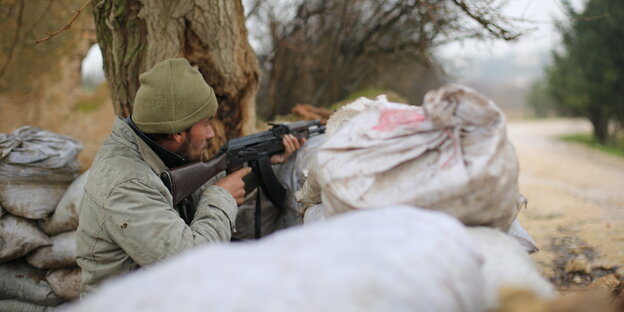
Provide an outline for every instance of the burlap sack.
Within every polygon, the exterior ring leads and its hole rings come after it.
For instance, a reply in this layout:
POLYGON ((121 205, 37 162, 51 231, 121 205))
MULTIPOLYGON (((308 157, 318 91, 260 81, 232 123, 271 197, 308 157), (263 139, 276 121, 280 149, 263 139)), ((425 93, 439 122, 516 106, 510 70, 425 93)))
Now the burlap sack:
POLYGON ((49 182, 27 181, 16 181, 15 180, 0 185, 0 198, 6 210, 14 215, 35 220, 44 218, 50 215, 54 210, 59 200, 65 191, 71 181, 49 182))
POLYGON ((468 227, 467 230, 469 236, 476 245, 479 252, 483 257, 483 263, 484 289, 483 294, 486 305, 485 311, 490 311, 494 310, 498 307, 500 291, 505 288, 510 289, 524 289, 532 291, 538 297, 544 299, 553 299, 557 294, 554 288, 545 278, 541 276, 533 261, 519 241, 511 236, 496 229, 485 227, 468 227))
POLYGON ((40 305, 28 302, 25 302, 17 300, 12 300, 0 300, 0 311, 29 312, 47 312, 60 311, 55 308, 57 307, 40 305))
POLYGON ((41 247, 26 256, 26 261, 31 265, 37 268, 44 269, 56 269, 76 267, 76 231, 59 234, 51 238, 52 242, 52 246, 41 247))
POLYGON ((55 293, 50 285, 45 278, 45 271, 34 268, 29 265, 22 260, 17 260, 9 263, 0 264, 0 298, 5 299, 10 299, 37 304, 37 305, 54 306, 63 302, 63 299, 55 293))
POLYGON ((507 230, 518 213, 518 164, 515 152, 506 135, 505 117, 492 101, 464 86, 448 85, 439 89, 428 92, 422 107, 387 102, 384 96, 374 101, 362 98, 344 108, 350 112, 345 119, 327 124, 336 126, 328 132, 327 140, 320 148, 316 165, 318 183, 321 188, 322 202, 329 216, 352 210, 403 204, 443 211, 456 217, 468 225, 485 225, 507 230))
POLYGON ((0 178, 3 182, 0 186, 0 202, 5 210, 15 215, 31 219, 41 219, 51 214, 68 185, 78 176, 79 165, 76 157, 82 148, 81 144, 71 138, 25 125, 10 134, 0 134, 0 178))
POLYGON ((73 300, 78 298, 80 294, 81 271, 80 268, 75 268, 73 269, 67 269, 51 270, 47 272, 46 278, 52 287, 55 293, 67 300, 73 300))
POLYGON ((35 222, 33 221, 14 216, 10 214, 6 214, 0 218, 0 263, 19 258, 40 247, 51 245, 52 243, 48 236, 38 229, 35 222))
POLYGON ((88 170, 72 182, 72 183, 66 190, 55 209, 53 214, 48 218, 39 221, 40 228, 47 234, 51 236, 68 231, 74 231, 78 228, 79 209, 89 171, 88 170))

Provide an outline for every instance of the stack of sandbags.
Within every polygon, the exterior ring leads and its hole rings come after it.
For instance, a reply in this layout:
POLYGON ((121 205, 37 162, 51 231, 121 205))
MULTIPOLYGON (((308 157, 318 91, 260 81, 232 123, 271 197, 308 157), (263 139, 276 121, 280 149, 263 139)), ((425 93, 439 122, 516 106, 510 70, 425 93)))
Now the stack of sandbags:
POLYGON ((78 142, 70 138, 47 131, 28 126, 16 129, 12 134, 0 134, 0 177, 3 182, 0 186, 0 200, 4 210, 14 215, 30 219, 40 219, 49 216, 53 211, 68 185, 78 176, 79 166, 76 158, 82 147, 78 142))
POLYGON ((486 285, 482 272, 483 258, 463 226, 455 219, 445 214, 411 207, 393 207, 389 209, 361 211, 338 216, 326 222, 283 230, 261 240, 232 244, 212 245, 190 250, 183 255, 141 270, 127 276, 105 282, 100 290, 88 296, 71 311, 256 311, 483 311, 485 304, 483 293, 486 285))
POLYGON ((308 179, 297 194, 297 199, 306 206, 304 224, 318 223, 349 211, 377 209, 400 204, 407 204, 448 213, 469 226, 489 226, 468 229, 486 260, 485 270, 486 288, 484 292, 488 308, 496 307, 498 291, 506 287, 525 287, 545 297, 554 296, 552 286, 542 278, 526 253, 538 251, 534 242, 515 217, 520 208, 528 202, 518 191, 518 164, 514 149, 506 135, 504 116, 494 103, 464 86, 449 85, 428 93, 422 107, 388 102, 383 96, 374 101, 362 97, 340 110, 328 120, 326 142, 321 145, 315 162, 309 171, 308 179))
POLYGON ((0 188, 0 214, 0 281, 0 311, 44 311, 63 302, 77 298, 79 294, 80 273, 75 260, 75 231, 77 227, 78 206, 83 192, 86 174, 76 179, 79 174, 79 166, 76 158, 82 147, 78 142, 68 137, 31 127, 22 127, 10 134, 0 134, 0 177, 2 181, 0 188))
POLYGON ((506 231, 517 215, 520 195, 518 191, 518 164, 514 148, 507 137, 504 115, 493 102, 467 87, 456 85, 447 85, 439 89, 428 92, 421 107, 388 102, 384 96, 372 101, 363 97, 339 111, 328 120, 327 138, 320 148, 315 166, 317 184, 320 190, 323 205, 327 215, 333 215, 356 209, 366 209, 387 205, 406 204, 449 213, 468 225, 495 227, 506 231))
POLYGON ((46 280, 46 271, 35 268, 29 265, 21 259, 14 261, 0 264, 0 311, 46 311, 51 310, 51 307, 57 306, 66 301, 61 297, 55 293, 51 286, 46 280))

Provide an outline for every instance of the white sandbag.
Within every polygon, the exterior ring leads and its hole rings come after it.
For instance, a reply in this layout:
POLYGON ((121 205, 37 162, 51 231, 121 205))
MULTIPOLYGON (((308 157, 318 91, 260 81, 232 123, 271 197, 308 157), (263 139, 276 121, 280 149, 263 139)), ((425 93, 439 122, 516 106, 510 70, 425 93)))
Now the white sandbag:
POLYGON ((55 293, 45 278, 45 271, 34 268, 21 260, 17 260, 9 263, 0 264, 0 299, 10 299, 42 305, 49 306, 54 306, 63 302, 63 299, 55 293))
POLYGON ((344 214, 322 223, 280 231, 262 240, 225 245, 204 246, 186 253, 181 256, 107 283, 68 311, 263 311, 483 311, 483 282, 481 271, 481 260, 462 224, 445 214, 408 207, 393 208, 344 214))
POLYGON ((277 168, 276 175, 281 183, 287 190, 287 199, 286 208, 296 211, 302 214, 303 212, 294 194, 301 189, 308 176, 310 167, 317 155, 320 147, 325 140, 325 135, 317 135, 308 139, 304 145, 283 165, 277 168))
POLYGON ((76 231, 67 232, 51 237, 52 245, 50 246, 41 247, 26 256, 26 261, 31 265, 37 268, 44 269, 55 269, 76 267, 76 254, 75 250, 76 246, 76 231))
POLYGON ((79 267, 74 269, 67 269, 51 270, 47 272, 46 277, 47 281, 49 282, 55 293, 67 300, 73 300, 78 298, 80 294, 81 271, 79 267))
POLYGON ((530 290, 542 299, 550 299, 555 297, 556 293, 552 285, 540 275, 531 258, 517 240, 498 230, 486 227, 467 227, 469 235, 477 245, 480 253, 484 258, 483 274, 485 278, 485 289, 483 293, 485 296, 486 308, 491 309, 498 307, 499 291, 505 287, 530 290))
POLYGON ((351 110, 351 106, 356 106, 355 113, 350 119, 340 121, 337 129, 333 129, 319 150, 316 165, 318 182, 321 188, 322 201, 330 216, 350 210, 404 204, 447 212, 468 225, 485 225, 507 230, 517 214, 518 184, 518 164, 515 152, 506 134, 504 115, 491 100, 466 87, 455 85, 447 85, 439 89, 428 92, 422 107, 387 102, 383 96, 374 101, 362 98, 342 109, 351 110))
MULTIPOLYGON (((524 249, 529 254, 539 251, 539 249, 533 239, 530 235, 521 225, 518 219, 515 219, 511 226, 506 234, 510 236, 517 240, 524 249)), ((306 225, 325 221, 328 216, 325 215, 326 211, 321 204, 317 204, 312 206, 305 210, 303 221, 306 225)))
POLYGON ((7 214, 0 218, 0 263, 19 258, 40 247, 52 245, 50 238, 38 229, 35 222, 30 220, 25 219, 7 214))
POLYGON ((0 300, 0 311, 13 312, 48 312, 57 311, 56 307, 47 306, 35 304, 33 303, 16 300, 0 300))
POLYGON ((297 210, 299 214, 306 214, 306 210, 310 207, 321 203, 322 200, 321 195, 321 189, 316 176, 317 171, 314 167, 318 156, 318 151, 320 147, 325 141, 327 135, 320 136, 315 141, 306 143, 306 144, 311 143, 312 147, 307 152, 300 164, 302 175, 299 179, 299 186, 295 191, 294 196, 297 203, 297 210))
POLYGON ((33 219, 40 219, 48 216, 55 208, 65 189, 78 175, 79 165, 76 157, 83 147, 79 143, 71 138, 29 126, 25 126, 16 130, 11 134, 0 134, 0 178, 3 182, 0 186, 0 202, 5 210, 15 215, 33 219))
MULTIPOLYGON (((529 254, 539 251, 537 245, 533 239, 530 235, 521 225, 517 217, 511 225, 507 231, 507 234, 516 239, 524 248, 529 254)), ((528 200, 524 195, 520 194, 518 201, 518 207, 527 209, 528 204, 528 200)))
POLYGON ((27 181, 21 182, 12 181, 5 184, 0 184, 0 199, 8 212, 14 215, 35 220, 45 218, 51 214, 71 181, 59 181, 59 183, 51 182, 27 181))
MULTIPOLYGON (((368 98, 361 97, 352 102, 343 106, 338 110, 331 115, 327 122, 326 129, 326 137, 330 137, 334 135, 341 128, 347 123, 354 117, 364 111, 368 110, 371 102, 368 98)), ((381 100, 388 102, 385 95, 381 95, 376 99, 381 100)))
POLYGON ((320 185, 316 176, 316 171, 313 166, 308 172, 307 179, 300 190, 295 193, 295 197, 299 204, 299 211, 305 213, 306 209, 310 207, 322 203, 322 197, 321 195, 322 191, 320 185))
POLYGON ((320 222, 324 222, 326 218, 325 213, 325 211, 322 205, 323 204, 316 204, 306 209, 304 215, 303 223, 307 225, 307 224, 311 224, 320 222))
POLYGON ((516 218, 510 227, 507 232, 508 235, 516 239, 524 249, 529 254, 539 251, 539 249, 533 239, 530 235, 521 225, 518 219, 516 218))
POLYGON ((78 225, 79 209, 89 171, 88 170, 71 183, 71 184, 66 190, 61 198, 52 215, 48 218, 39 221, 40 228, 47 234, 51 236, 68 231, 75 231, 78 225))
POLYGON ((12 134, 0 134, 0 158, 2 161, 2 166, 0 166, 0 176, 11 178, 36 178, 42 180, 54 180, 66 178, 73 175, 72 181, 77 176, 76 174, 79 168, 76 158, 78 154, 82 149, 82 145, 74 139, 48 131, 29 126, 24 126, 17 129, 12 134))

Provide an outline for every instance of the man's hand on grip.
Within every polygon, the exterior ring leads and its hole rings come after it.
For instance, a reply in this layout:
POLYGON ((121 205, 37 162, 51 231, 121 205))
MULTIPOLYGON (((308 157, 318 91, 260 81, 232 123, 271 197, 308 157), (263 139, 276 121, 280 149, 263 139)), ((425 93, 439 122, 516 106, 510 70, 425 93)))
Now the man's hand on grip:
POLYGON ((253 170, 249 167, 244 167, 218 180, 214 185, 221 187, 228 191, 235 199, 237 204, 240 205, 244 202, 245 192, 245 184, 242 179, 253 170))

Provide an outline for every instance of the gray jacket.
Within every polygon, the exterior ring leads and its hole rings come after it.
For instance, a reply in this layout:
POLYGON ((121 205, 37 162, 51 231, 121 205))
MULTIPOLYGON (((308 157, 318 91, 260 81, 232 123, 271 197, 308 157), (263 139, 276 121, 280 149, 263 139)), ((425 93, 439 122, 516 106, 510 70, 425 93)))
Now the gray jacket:
POLYGON ((160 173, 167 169, 161 159, 133 131, 122 119, 117 118, 114 123, 112 133, 97 154, 92 166, 85 188, 85 194, 81 202, 76 251, 77 264, 82 268, 81 293, 90 292, 103 280, 167 258, 195 246, 210 242, 230 241, 238 208, 234 199, 225 189, 208 183, 193 194, 193 201, 196 205, 196 212, 190 226, 186 224, 172 204, 172 196, 159 178, 160 173))

